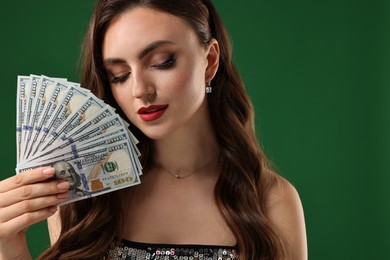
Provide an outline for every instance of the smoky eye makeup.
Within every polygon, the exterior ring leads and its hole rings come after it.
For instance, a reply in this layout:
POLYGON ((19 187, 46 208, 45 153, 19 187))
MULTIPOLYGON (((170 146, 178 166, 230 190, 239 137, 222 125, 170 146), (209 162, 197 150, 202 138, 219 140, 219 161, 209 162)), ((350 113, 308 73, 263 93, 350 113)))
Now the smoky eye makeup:
POLYGON ((124 81, 130 76, 131 72, 126 72, 128 73, 125 73, 119 76, 116 76, 112 75, 110 81, 111 84, 116 84, 124 81))
POLYGON ((151 66, 154 68, 161 69, 166 69, 170 68, 175 65, 176 61, 176 56, 174 54, 170 54, 166 60, 161 63, 159 63, 151 66))

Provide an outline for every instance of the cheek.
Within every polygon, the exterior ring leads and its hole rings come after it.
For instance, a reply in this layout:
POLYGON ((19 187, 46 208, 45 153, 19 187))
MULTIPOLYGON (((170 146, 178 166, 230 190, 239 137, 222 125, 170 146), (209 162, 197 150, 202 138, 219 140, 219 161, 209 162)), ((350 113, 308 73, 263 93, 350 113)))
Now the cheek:
POLYGON ((112 89, 111 87, 112 94, 116 102, 120 108, 124 113, 124 114, 129 121, 136 125, 137 115, 135 111, 134 103, 135 101, 133 97, 132 96, 131 91, 129 87, 122 87, 124 88, 118 87, 113 87, 112 89))
POLYGON ((171 79, 168 83, 171 94, 175 94, 179 95, 183 98, 194 98, 199 94, 202 87, 203 76, 199 69, 194 64, 190 64, 193 66, 188 66, 184 69, 180 70, 180 72, 176 73, 175 77, 171 77, 171 79))
POLYGON ((192 104, 196 106, 203 102, 204 96, 205 91, 203 91, 203 80, 199 77, 193 77, 191 78, 184 79, 181 83, 182 91, 181 96, 183 97, 183 101, 187 102, 188 105, 192 104))
POLYGON ((129 98, 130 98, 129 93, 126 92, 126 88, 114 87, 111 88, 111 89, 113 97, 121 109, 126 113, 126 112, 128 109, 129 103, 130 105, 129 98))
POLYGON ((111 91, 113 96, 115 100, 118 104, 120 107, 121 105, 121 93, 120 89, 115 87, 111 87, 111 91))

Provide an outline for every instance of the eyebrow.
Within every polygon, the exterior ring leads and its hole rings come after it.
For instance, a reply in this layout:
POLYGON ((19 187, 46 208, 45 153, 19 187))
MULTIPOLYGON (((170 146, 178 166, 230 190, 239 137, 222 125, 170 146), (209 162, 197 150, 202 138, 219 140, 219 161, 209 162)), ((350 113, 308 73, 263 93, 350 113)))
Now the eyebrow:
MULTIPOLYGON (((138 58, 139 59, 141 59, 156 49, 164 45, 168 45, 173 44, 173 42, 165 40, 159 40, 151 43, 139 53, 138 58)), ((113 64, 118 64, 125 63, 127 62, 123 59, 119 58, 106 58, 108 59, 104 59, 104 64, 108 64, 106 65, 113 64)))

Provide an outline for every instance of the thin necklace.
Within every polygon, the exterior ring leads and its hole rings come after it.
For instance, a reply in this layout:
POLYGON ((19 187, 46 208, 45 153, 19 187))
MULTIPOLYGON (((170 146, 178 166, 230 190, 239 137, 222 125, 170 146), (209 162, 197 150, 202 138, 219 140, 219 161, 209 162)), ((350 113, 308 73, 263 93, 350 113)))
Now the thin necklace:
POLYGON ((179 170, 175 172, 167 169, 160 165, 155 165, 155 166, 172 175, 176 178, 179 179, 183 179, 188 177, 206 168, 212 164, 218 157, 219 155, 219 151, 210 161, 198 168, 193 170, 186 174, 185 175, 179 170))

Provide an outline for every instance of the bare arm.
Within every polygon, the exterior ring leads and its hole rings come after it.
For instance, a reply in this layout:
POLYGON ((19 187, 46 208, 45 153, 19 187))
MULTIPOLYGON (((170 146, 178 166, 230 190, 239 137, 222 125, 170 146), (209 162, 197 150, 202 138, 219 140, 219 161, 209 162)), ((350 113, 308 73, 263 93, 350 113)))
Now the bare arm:
POLYGON ((286 244, 288 259, 295 260, 305 260, 308 258, 307 253, 307 247, 306 232, 304 216, 302 205, 297 191, 289 182, 284 179, 280 179, 280 182, 274 186, 271 190, 267 206, 267 213, 272 225, 276 230, 277 233, 281 235, 286 244))

